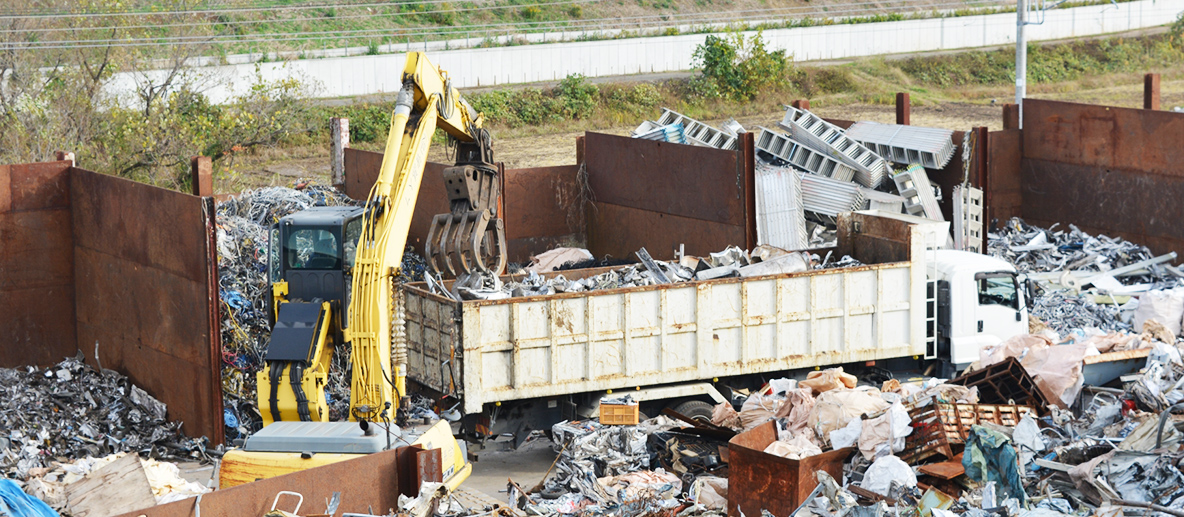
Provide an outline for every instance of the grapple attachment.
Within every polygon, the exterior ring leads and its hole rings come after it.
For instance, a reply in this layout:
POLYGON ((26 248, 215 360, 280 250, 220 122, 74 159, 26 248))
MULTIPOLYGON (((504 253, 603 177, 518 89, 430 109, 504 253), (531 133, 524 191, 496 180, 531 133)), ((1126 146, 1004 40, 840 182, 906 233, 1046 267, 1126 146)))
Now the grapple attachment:
POLYGON ((504 270, 507 260, 504 225, 497 213, 497 203, 500 193, 500 183, 497 170, 485 163, 460 165, 444 169, 444 179, 452 212, 435 216, 431 225, 425 246, 425 255, 429 265, 434 272, 454 276, 477 272, 490 272, 496 275, 504 270))

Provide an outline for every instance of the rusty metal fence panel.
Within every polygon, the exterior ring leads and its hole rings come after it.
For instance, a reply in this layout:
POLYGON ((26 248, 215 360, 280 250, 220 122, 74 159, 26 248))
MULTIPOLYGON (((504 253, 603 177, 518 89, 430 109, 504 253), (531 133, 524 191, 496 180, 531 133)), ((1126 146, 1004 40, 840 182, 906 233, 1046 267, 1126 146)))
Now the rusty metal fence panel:
POLYGON ((83 350, 91 364, 124 372, 131 380, 168 405, 169 419, 184 421, 183 431, 192 436, 208 436, 215 444, 223 441, 220 369, 221 364, 214 229, 214 212, 212 198, 202 198, 76 168, 69 175, 73 217, 77 322, 77 348, 83 350))
POLYGON ((75 354, 76 336, 74 320, 74 268, 73 235, 70 212, 69 172, 70 161, 15 165, 0 165, 0 316, 0 367, 52 364, 75 354))
POLYGON ((1120 237, 1146 245, 1156 253, 1184 250, 1184 225, 1180 225, 1179 200, 1184 198, 1184 145, 1184 115, 1171 112, 1089 105, 1045 100, 1027 99, 1024 104, 1022 139, 1022 215, 1027 221, 1044 227, 1058 222, 1075 224, 1088 233, 1120 237))

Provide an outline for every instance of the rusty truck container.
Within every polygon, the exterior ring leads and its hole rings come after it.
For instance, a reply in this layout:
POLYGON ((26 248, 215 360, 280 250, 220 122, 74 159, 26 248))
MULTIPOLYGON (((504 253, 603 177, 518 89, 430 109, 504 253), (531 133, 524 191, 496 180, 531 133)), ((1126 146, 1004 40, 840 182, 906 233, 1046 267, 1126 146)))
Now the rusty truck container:
MULTIPOLYGON (((409 379, 436 391, 461 397, 465 414, 478 413, 489 403, 710 379, 719 377, 912 356, 928 355, 926 302, 927 244, 937 232, 923 225, 863 212, 840 215, 837 257, 850 254, 866 265, 759 277, 733 278, 495 300, 457 301, 430 292, 424 283, 405 286, 409 379)), ((597 274, 608 269, 562 271, 570 279, 597 274)))

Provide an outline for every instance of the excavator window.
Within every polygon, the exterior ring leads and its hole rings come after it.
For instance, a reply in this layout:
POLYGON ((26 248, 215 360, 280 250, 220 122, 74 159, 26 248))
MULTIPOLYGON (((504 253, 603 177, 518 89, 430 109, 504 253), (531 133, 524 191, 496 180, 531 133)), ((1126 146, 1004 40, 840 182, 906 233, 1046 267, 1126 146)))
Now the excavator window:
POLYGON ((353 266, 355 262, 357 246, 362 232, 362 219, 359 217, 346 223, 343 247, 344 252, 345 270, 348 272, 353 266))
POLYGON ((292 231, 288 237, 285 248, 287 268, 292 269, 332 270, 341 268, 341 260, 340 249, 337 236, 331 231, 323 229, 313 229, 307 228, 292 231))

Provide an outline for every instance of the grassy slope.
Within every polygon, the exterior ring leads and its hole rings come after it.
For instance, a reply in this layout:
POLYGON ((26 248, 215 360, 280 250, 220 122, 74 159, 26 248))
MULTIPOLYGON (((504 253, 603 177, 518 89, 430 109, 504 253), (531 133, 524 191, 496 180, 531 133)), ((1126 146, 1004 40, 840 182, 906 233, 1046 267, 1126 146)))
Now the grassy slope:
MULTIPOLYGON (((421 40, 469 38, 479 41, 489 36, 506 36, 506 29, 493 29, 486 26, 504 24, 525 24, 515 31, 532 31, 531 26, 551 25, 638 30, 642 24, 667 26, 676 24, 680 18, 697 13, 715 13, 703 19, 712 22, 727 22, 765 9, 782 9, 782 18, 793 19, 806 17, 822 20, 852 16, 885 16, 903 13, 930 14, 935 8, 966 11, 982 7, 999 7, 1007 2, 1000 0, 888 0, 870 3, 859 0, 472 0, 468 1, 404 0, 380 6, 352 7, 345 6, 295 9, 304 2, 297 0, 262 1, 254 0, 231 0, 210 4, 212 8, 267 7, 272 9, 201 15, 199 21, 210 34, 247 36, 274 34, 325 35, 302 41, 279 41, 264 43, 232 42, 215 46, 209 52, 227 54, 254 52, 297 52, 344 47, 372 46, 421 40), (448 32, 440 35, 421 35, 424 30, 448 32), (348 31, 372 31, 345 38, 348 31)), ((140 0, 122 8, 140 11, 169 10, 181 0, 140 0)), ((150 32, 159 37, 193 29, 160 28, 150 32)))

